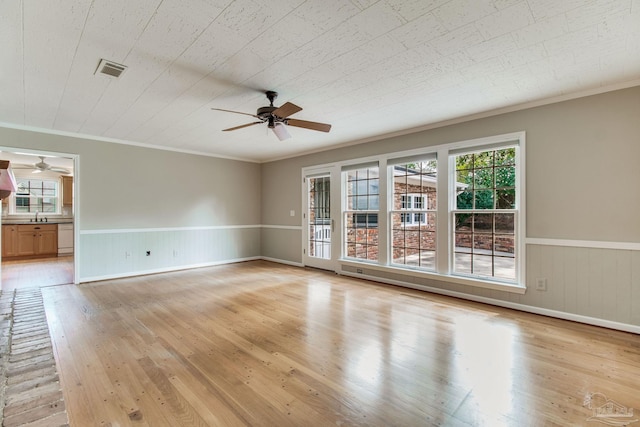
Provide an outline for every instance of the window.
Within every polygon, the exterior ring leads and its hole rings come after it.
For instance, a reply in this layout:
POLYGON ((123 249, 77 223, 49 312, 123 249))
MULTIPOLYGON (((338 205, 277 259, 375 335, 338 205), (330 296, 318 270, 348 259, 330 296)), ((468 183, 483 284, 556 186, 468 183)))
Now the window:
POLYGON ((344 216, 344 239, 345 249, 344 253, 346 257, 373 261, 378 260, 378 246, 379 240, 378 219, 380 190, 379 171, 377 166, 360 166, 359 168, 343 170, 343 174, 346 188, 344 194, 346 198, 344 216))
MULTIPOLYGON (((417 210, 425 208, 424 207, 424 196, 415 195, 412 197, 413 201, 413 208, 417 210)), ((411 206, 408 207, 411 208, 411 206)))
MULTIPOLYGON (((414 194, 409 195, 405 194, 400 194, 400 210, 423 210, 425 205, 425 196, 414 194)), ((417 225, 426 223, 427 218, 424 213, 401 213, 401 219, 404 224, 409 225, 417 225)))
POLYGON ((454 273, 501 279, 512 281, 516 280, 516 225, 517 221, 516 198, 517 194, 516 181, 516 147, 459 154, 454 156, 456 180, 465 187, 456 192, 454 215, 454 273))
POLYGON ((520 293, 524 287, 524 271, 525 249, 523 238, 525 228, 524 159, 525 134, 521 132, 481 139, 448 143, 404 152, 383 154, 368 163, 342 166, 342 195, 344 206, 342 219, 343 241, 342 256, 345 262, 367 261, 383 268, 405 269, 410 276, 433 278, 440 276, 447 282, 516 292, 520 293), (379 166, 384 167, 384 179, 380 181, 379 166))
POLYGON ((330 192, 330 178, 328 177, 310 178, 310 191, 312 195, 312 201, 313 205, 311 211, 314 220, 323 222, 330 218, 330 202, 329 198, 330 192))
POLYGON ((323 176, 321 177, 311 177, 308 179, 309 209, 309 245, 308 249, 309 256, 326 259, 330 259, 331 255, 331 228, 330 205, 330 176, 323 176))
POLYGON ((45 213, 60 213, 59 192, 59 184, 57 180, 47 180, 23 178, 16 178, 17 190, 12 196, 13 200, 13 208, 12 213, 17 214, 24 214, 40 212, 45 213))
POLYGON ((356 228, 377 228, 378 224, 378 214, 369 213, 365 214, 354 213, 352 216, 352 220, 356 228))
POLYGON ((393 165, 388 168, 393 174, 393 206, 390 212, 391 218, 391 237, 392 263, 433 270, 435 266, 436 238, 435 228, 436 222, 436 203, 437 165, 436 160, 422 160, 416 159, 393 165))

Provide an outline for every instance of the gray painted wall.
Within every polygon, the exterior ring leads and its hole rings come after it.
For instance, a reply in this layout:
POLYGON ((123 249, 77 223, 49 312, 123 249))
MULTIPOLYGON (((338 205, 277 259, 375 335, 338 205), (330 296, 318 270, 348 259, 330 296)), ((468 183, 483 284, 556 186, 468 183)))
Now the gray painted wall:
MULTIPOLYGON (((262 164, 262 223, 272 225, 301 225, 300 216, 288 217, 288 210, 301 207, 301 168, 369 156, 521 131, 526 131, 527 239, 550 239, 548 244, 527 244, 527 293, 523 295, 453 284, 399 274, 370 269, 363 273, 372 277, 479 298, 484 298, 630 325, 640 325, 640 295, 639 254, 637 250, 591 248, 581 247, 580 241, 624 243, 640 243, 640 192, 635 188, 640 181, 640 119, 640 86, 499 115, 339 149, 262 164), (549 291, 541 292, 532 290, 536 278, 547 278, 549 291), (564 241, 565 246, 557 248, 552 241, 564 241), (585 275, 588 267, 593 274, 585 275)), ((262 256, 276 258, 284 255, 275 248, 292 243, 292 230, 271 229, 268 243, 262 242, 262 256)), ((288 251, 286 261, 300 263, 303 256, 288 251)), ((342 265, 342 272, 349 273, 350 266, 342 265)))
POLYGON ((260 224, 260 195, 257 183, 260 178, 260 166, 256 164, 124 145, 92 142, 93 149, 81 155, 81 225, 83 229, 110 228, 170 227, 228 225, 260 224))

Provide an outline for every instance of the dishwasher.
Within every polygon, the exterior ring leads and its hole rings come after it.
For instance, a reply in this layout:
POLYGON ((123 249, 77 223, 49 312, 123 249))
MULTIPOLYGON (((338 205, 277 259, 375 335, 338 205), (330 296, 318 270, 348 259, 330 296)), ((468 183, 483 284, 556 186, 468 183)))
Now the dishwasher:
POLYGON ((58 255, 64 255, 73 254, 74 248, 74 242, 73 223, 67 224, 58 224, 58 255))

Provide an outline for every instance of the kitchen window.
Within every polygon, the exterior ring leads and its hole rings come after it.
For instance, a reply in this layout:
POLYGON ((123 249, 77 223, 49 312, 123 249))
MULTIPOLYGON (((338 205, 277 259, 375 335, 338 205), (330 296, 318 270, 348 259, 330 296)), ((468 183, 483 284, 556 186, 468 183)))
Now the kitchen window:
POLYGON ((15 193, 12 193, 10 207, 10 213, 17 215, 24 214, 41 213, 60 214, 60 186, 58 180, 50 179, 40 179, 22 178, 16 177, 17 188, 15 193))

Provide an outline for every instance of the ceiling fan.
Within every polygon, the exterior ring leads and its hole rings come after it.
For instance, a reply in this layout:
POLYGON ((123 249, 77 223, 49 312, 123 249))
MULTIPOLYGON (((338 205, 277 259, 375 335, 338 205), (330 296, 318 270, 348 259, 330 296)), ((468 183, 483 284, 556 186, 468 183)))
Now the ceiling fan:
POLYGON ((258 124, 267 123, 269 128, 273 130, 277 137, 282 141, 291 137, 287 129, 286 125, 324 132, 329 132, 332 125, 290 118, 288 117, 302 110, 302 108, 292 103, 288 102, 279 107, 275 107, 273 103, 278 94, 274 91, 266 91, 265 93, 271 105, 258 108, 256 114, 247 113, 217 108, 212 108, 212 110, 227 112, 251 116, 259 120, 258 121, 222 130, 224 131, 231 131, 240 129, 258 124))
POLYGON ((47 171, 55 172, 63 174, 70 174, 70 171, 67 169, 53 166, 45 162, 45 156, 38 156, 41 161, 31 165, 20 166, 16 168, 23 169, 33 169, 33 173, 39 173, 47 171))

